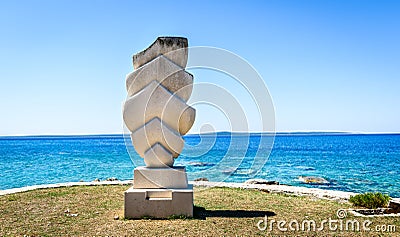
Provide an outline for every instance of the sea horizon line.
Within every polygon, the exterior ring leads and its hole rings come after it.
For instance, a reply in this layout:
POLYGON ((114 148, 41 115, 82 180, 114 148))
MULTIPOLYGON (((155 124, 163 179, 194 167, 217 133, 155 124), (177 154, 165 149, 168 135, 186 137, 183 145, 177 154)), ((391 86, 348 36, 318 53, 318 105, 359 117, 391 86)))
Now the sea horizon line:
MULTIPOLYGON (((198 133, 189 133, 183 136, 213 135, 217 134, 218 135, 248 135, 246 134, 255 135, 264 135, 287 136, 294 135, 292 136, 307 135, 400 135, 400 132, 371 132, 349 131, 315 131, 311 130, 309 131, 279 131, 275 132, 261 131, 247 131, 249 132, 241 131, 221 131, 198 133)), ((119 133, 72 133, 68 134, 52 133, 46 133, 42 134, 18 134, 4 135, 0 135, 0 138, 15 137, 74 137, 97 136, 123 136, 129 134, 119 133)))

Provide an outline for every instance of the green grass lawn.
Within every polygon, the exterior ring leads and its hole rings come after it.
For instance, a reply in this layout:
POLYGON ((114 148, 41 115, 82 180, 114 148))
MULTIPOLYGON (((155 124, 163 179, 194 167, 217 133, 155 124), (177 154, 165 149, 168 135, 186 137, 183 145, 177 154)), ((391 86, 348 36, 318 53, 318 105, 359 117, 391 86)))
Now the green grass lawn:
MULTIPOLYGON (((351 208, 351 204, 317 199, 310 197, 301 197, 267 193, 262 191, 225 188, 215 188, 209 189, 195 188, 195 217, 190 219, 140 220, 128 220, 123 218, 123 194, 128 186, 80 186, 63 188, 38 190, 0 197, 0 236, 63 236, 67 235, 80 236, 255 236, 259 235, 264 236, 400 236, 400 218, 396 217, 374 218, 355 217, 349 214, 343 219, 339 219, 344 223, 349 220, 355 220, 361 224, 360 231, 346 231, 344 225, 342 230, 331 231, 327 222, 322 230, 308 231, 306 223, 305 231, 301 230, 301 222, 316 221, 316 228, 320 228, 322 220, 339 220, 336 214, 337 210, 351 208), (285 225, 281 223, 281 228, 289 228, 289 222, 293 222, 292 227, 296 228, 295 221, 300 224, 299 231, 285 231, 278 229, 278 221, 287 221, 285 225), (265 218, 267 214, 267 230, 259 230, 256 224, 265 218), (395 226, 395 232, 382 231, 376 232, 376 226, 381 227, 395 226), (362 223, 368 221, 373 222, 369 225, 370 231, 362 231, 362 223), (118 221, 113 218, 119 216, 118 221), (269 229, 272 221, 272 230, 269 229)), ((259 227, 265 226, 263 221, 259 227)))

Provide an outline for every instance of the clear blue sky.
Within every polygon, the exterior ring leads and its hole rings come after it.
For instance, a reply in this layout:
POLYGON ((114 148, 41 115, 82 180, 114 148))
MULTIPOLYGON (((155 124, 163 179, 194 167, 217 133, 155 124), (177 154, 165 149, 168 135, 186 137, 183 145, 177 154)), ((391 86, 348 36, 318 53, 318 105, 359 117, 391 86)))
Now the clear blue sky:
MULTIPOLYGON (((65 134, 122 133, 122 104, 125 99, 125 75, 132 71, 131 55, 147 47, 157 36, 170 35, 188 37, 190 46, 212 46, 227 49, 241 56, 254 66, 264 79, 273 98, 276 111, 276 131, 328 130, 374 132, 400 132, 400 1, 195 1, 191 3, 183 1, 39 1, 5 1, 0 1, 0 95, 0 135, 21 134, 65 134)), ((194 70, 195 80, 212 82, 213 78, 197 78, 194 70)), ((199 121, 211 114, 199 113, 199 121)), ((216 121, 216 130, 226 129, 216 121)), ((196 132, 197 124, 191 132, 196 132)))

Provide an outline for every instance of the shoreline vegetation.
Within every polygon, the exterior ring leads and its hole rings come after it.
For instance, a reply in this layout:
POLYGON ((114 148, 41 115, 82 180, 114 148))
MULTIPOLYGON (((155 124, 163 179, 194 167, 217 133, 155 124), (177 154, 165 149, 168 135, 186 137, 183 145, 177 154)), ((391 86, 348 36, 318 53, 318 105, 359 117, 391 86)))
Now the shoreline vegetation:
POLYGON ((90 185, 74 183, 69 183, 64 186, 58 185, 58 188, 52 188, 36 187, 43 188, 28 191, 0 196, 0 236, 7 236, 155 236, 232 236, 279 235, 302 236, 399 236, 400 226, 400 218, 388 217, 379 217, 369 218, 357 216, 350 214, 339 216, 339 210, 343 211, 349 210, 352 206, 346 201, 326 200, 307 195, 296 196, 295 193, 276 193, 261 189, 252 189, 263 185, 253 184, 244 185, 240 188, 234 184, 229 187, 218 187, 219 183, 204 182, 194 183, 194 218, 188 218, 177 216, 162 220, 149 218, 132 220, 123 218, 123 195, 132 181, 104 181, 102 182, 89 182, 90 185), (292 229, 288 229, 288 223, 294 221, 300 224, 292 229), (278 221, 286 221, 285 229, 278 228, 278 221), (371 223, 368 230, 363 229, 362 224, 367 221, 371 223), (334 220, 336 228, 324 223, 328 220, 334 220), (361 223, 358 228, 354 223, 361 223), (310 221, 316 223, 309 226, 310 221), (340 221, 344 226, 339 225, 340 221))

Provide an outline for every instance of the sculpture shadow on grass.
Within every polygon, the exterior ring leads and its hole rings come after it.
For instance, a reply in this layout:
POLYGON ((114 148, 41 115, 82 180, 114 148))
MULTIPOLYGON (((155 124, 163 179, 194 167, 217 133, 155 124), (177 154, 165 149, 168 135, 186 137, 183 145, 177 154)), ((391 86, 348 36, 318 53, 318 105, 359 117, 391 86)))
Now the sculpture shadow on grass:
POLYGON ((194 218, 204 220, 209 217, 233 218, 253 218, 258 217, 273 216, 277 215, 273 212, 269 211, 247 210, 206 210, 204 207, 194 206, 194 218))

